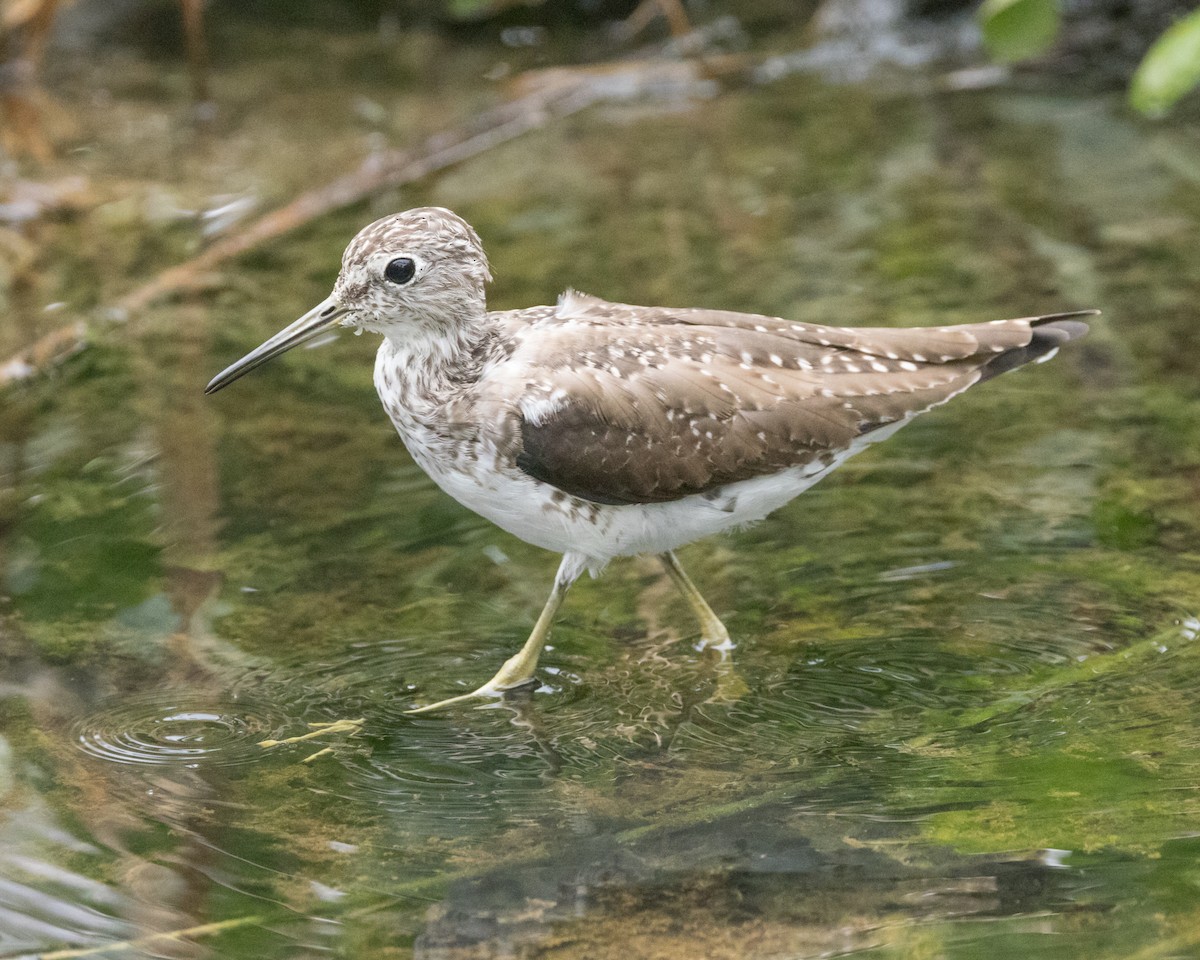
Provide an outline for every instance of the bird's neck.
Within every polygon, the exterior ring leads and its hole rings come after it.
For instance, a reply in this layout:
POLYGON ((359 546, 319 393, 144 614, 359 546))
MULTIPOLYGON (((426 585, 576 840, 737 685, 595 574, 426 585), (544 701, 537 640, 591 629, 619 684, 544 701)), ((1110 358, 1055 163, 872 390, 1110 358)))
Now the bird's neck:
POLYGON ((376 385, 391 414, 393 409, 389 401, 414 413, 420 410, 433 411, 462 397, 477 381, 492 355, 494 339, 485 315, 476 321, 451 325, 409 325, 387 333, 378 353, 376 365, 376 385))
POLYGON ((406 323, 384 331, 385 345, 389 353, 414 373, 436 374, 441 371, 452 371, 468 365, 480 354, 481 345, 489 338, 485 314, 481 313, 478 317, 458 318, 453 323, 433 322, 406 323))

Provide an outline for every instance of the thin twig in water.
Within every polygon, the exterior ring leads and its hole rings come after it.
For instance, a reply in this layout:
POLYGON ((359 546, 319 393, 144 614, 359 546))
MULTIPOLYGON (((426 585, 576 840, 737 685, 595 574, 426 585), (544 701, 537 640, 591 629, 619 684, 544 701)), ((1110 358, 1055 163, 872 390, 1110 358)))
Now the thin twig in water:
POLYGON ((365 717, 352 720, 345 719, 329 722, 312 722, 307 725, 312 728, 309 733, 279 740, 269 739, 257 743, 261 747, 268 748, 276 746, 299 743, 330 734, 348 733, 353 734, 360 732, 365 722, 365 717))
POLYGON ((71 960, 84 957, 98 956, 120 950, 131 950, 166 941, 173 942, 189 938, 208 935, 263 921, 263 917, 256 915, 214 922, 177 930, 153 934, 134 939, 110 943, 95 947, 54 951, 37 955, 38 960, 71 960))

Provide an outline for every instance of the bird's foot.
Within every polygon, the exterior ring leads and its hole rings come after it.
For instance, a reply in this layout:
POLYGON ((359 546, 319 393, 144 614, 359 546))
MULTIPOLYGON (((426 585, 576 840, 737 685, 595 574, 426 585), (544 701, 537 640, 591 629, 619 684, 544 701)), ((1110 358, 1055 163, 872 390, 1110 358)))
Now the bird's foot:
POLYGON ((512 692, 529 688, 537 683, 533 675, 536 659, 530 662, 528 657, 519 654, 507 660, 492 679, 472 692, 445 699, 434 703, 405 711, 406 714, 413 715, 431 712, 453 705, 472 700, 499 699, 512 692))
POLYGON ((707 703, 718 704, 730 704, 738 702, 750 691, 749 685, 741 675, 730 658, 726 656, 714 665, 715 686, 712 693, 707 699, 707 703))
POLYGON ((695 651, 706 653, 721 662, 732 661, 732 652, 737 647, 723 623, 702 600, 695 610, 701 627, 701 634, 694 646, 695 651))
POLYGON ((732 659, 732 652, 736 646, 725 627, 719 620, 712 624, 706 624, 695 649, 699 651, 712 651, 720 660, 732 659))
POLYGON ((538 680, 532 677, 510 685, 501 687, 490 681, 474 691, 404 711, 408 715, 417 715, 440 710, 446 707, 472 700, 494 700, 501 699, 512 692, 528 689, 536 685, 538 680))
POLYGON ((749 687, 736 668, 733 656, 733 652, 736 647, 728 632, 720 622, 708 624, 695 649, 712 658, 716 687, 707 702, 716 704, 737 702, 749 691, 749 687))
MULTIPOLYGON (((343 719, 327 722, 309 722, 310 732, 306 734, 285 738, 281 740, 271 739, 263 740, 258 743, 259 747, 267 748, 304 742, 332 734, 345 734, 352 736, 359 734, 365 723, 365 717, 355 719, 343 719)), ((332 747, 326 747, 300 761, 306 763, 333 752, 332 747)))

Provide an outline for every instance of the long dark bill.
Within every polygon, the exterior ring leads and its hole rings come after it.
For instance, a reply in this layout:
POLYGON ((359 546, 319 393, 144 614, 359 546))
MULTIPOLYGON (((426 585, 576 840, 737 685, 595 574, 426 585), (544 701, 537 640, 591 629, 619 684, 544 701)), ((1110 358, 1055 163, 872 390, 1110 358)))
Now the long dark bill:
POLYGON ((215 376, 205 388, 205 394, 211 394, 225 387, 251 371, 292 348, 313 338, 336 323, 348 311, 331 295, 300 318, 215 376))

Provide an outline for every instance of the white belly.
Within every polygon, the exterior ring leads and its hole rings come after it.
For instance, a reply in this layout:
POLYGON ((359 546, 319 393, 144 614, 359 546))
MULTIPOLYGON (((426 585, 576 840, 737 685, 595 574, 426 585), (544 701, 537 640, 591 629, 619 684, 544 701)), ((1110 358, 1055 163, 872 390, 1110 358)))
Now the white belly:
POLYGON ((850 456, 867 445, 864 439, 826 464, 814 464, 731 484, 708 496, 696 495, 665 503, 604 505, 569 496, 516 470, 467 472, 430 455, 416 438, 400 432, 415 460, 447 494, 468 508, 525 541, 555 552, 580 555, 594 571, 615 557, 668 551, 705 537, 761 520, 819 481, 850 456))

